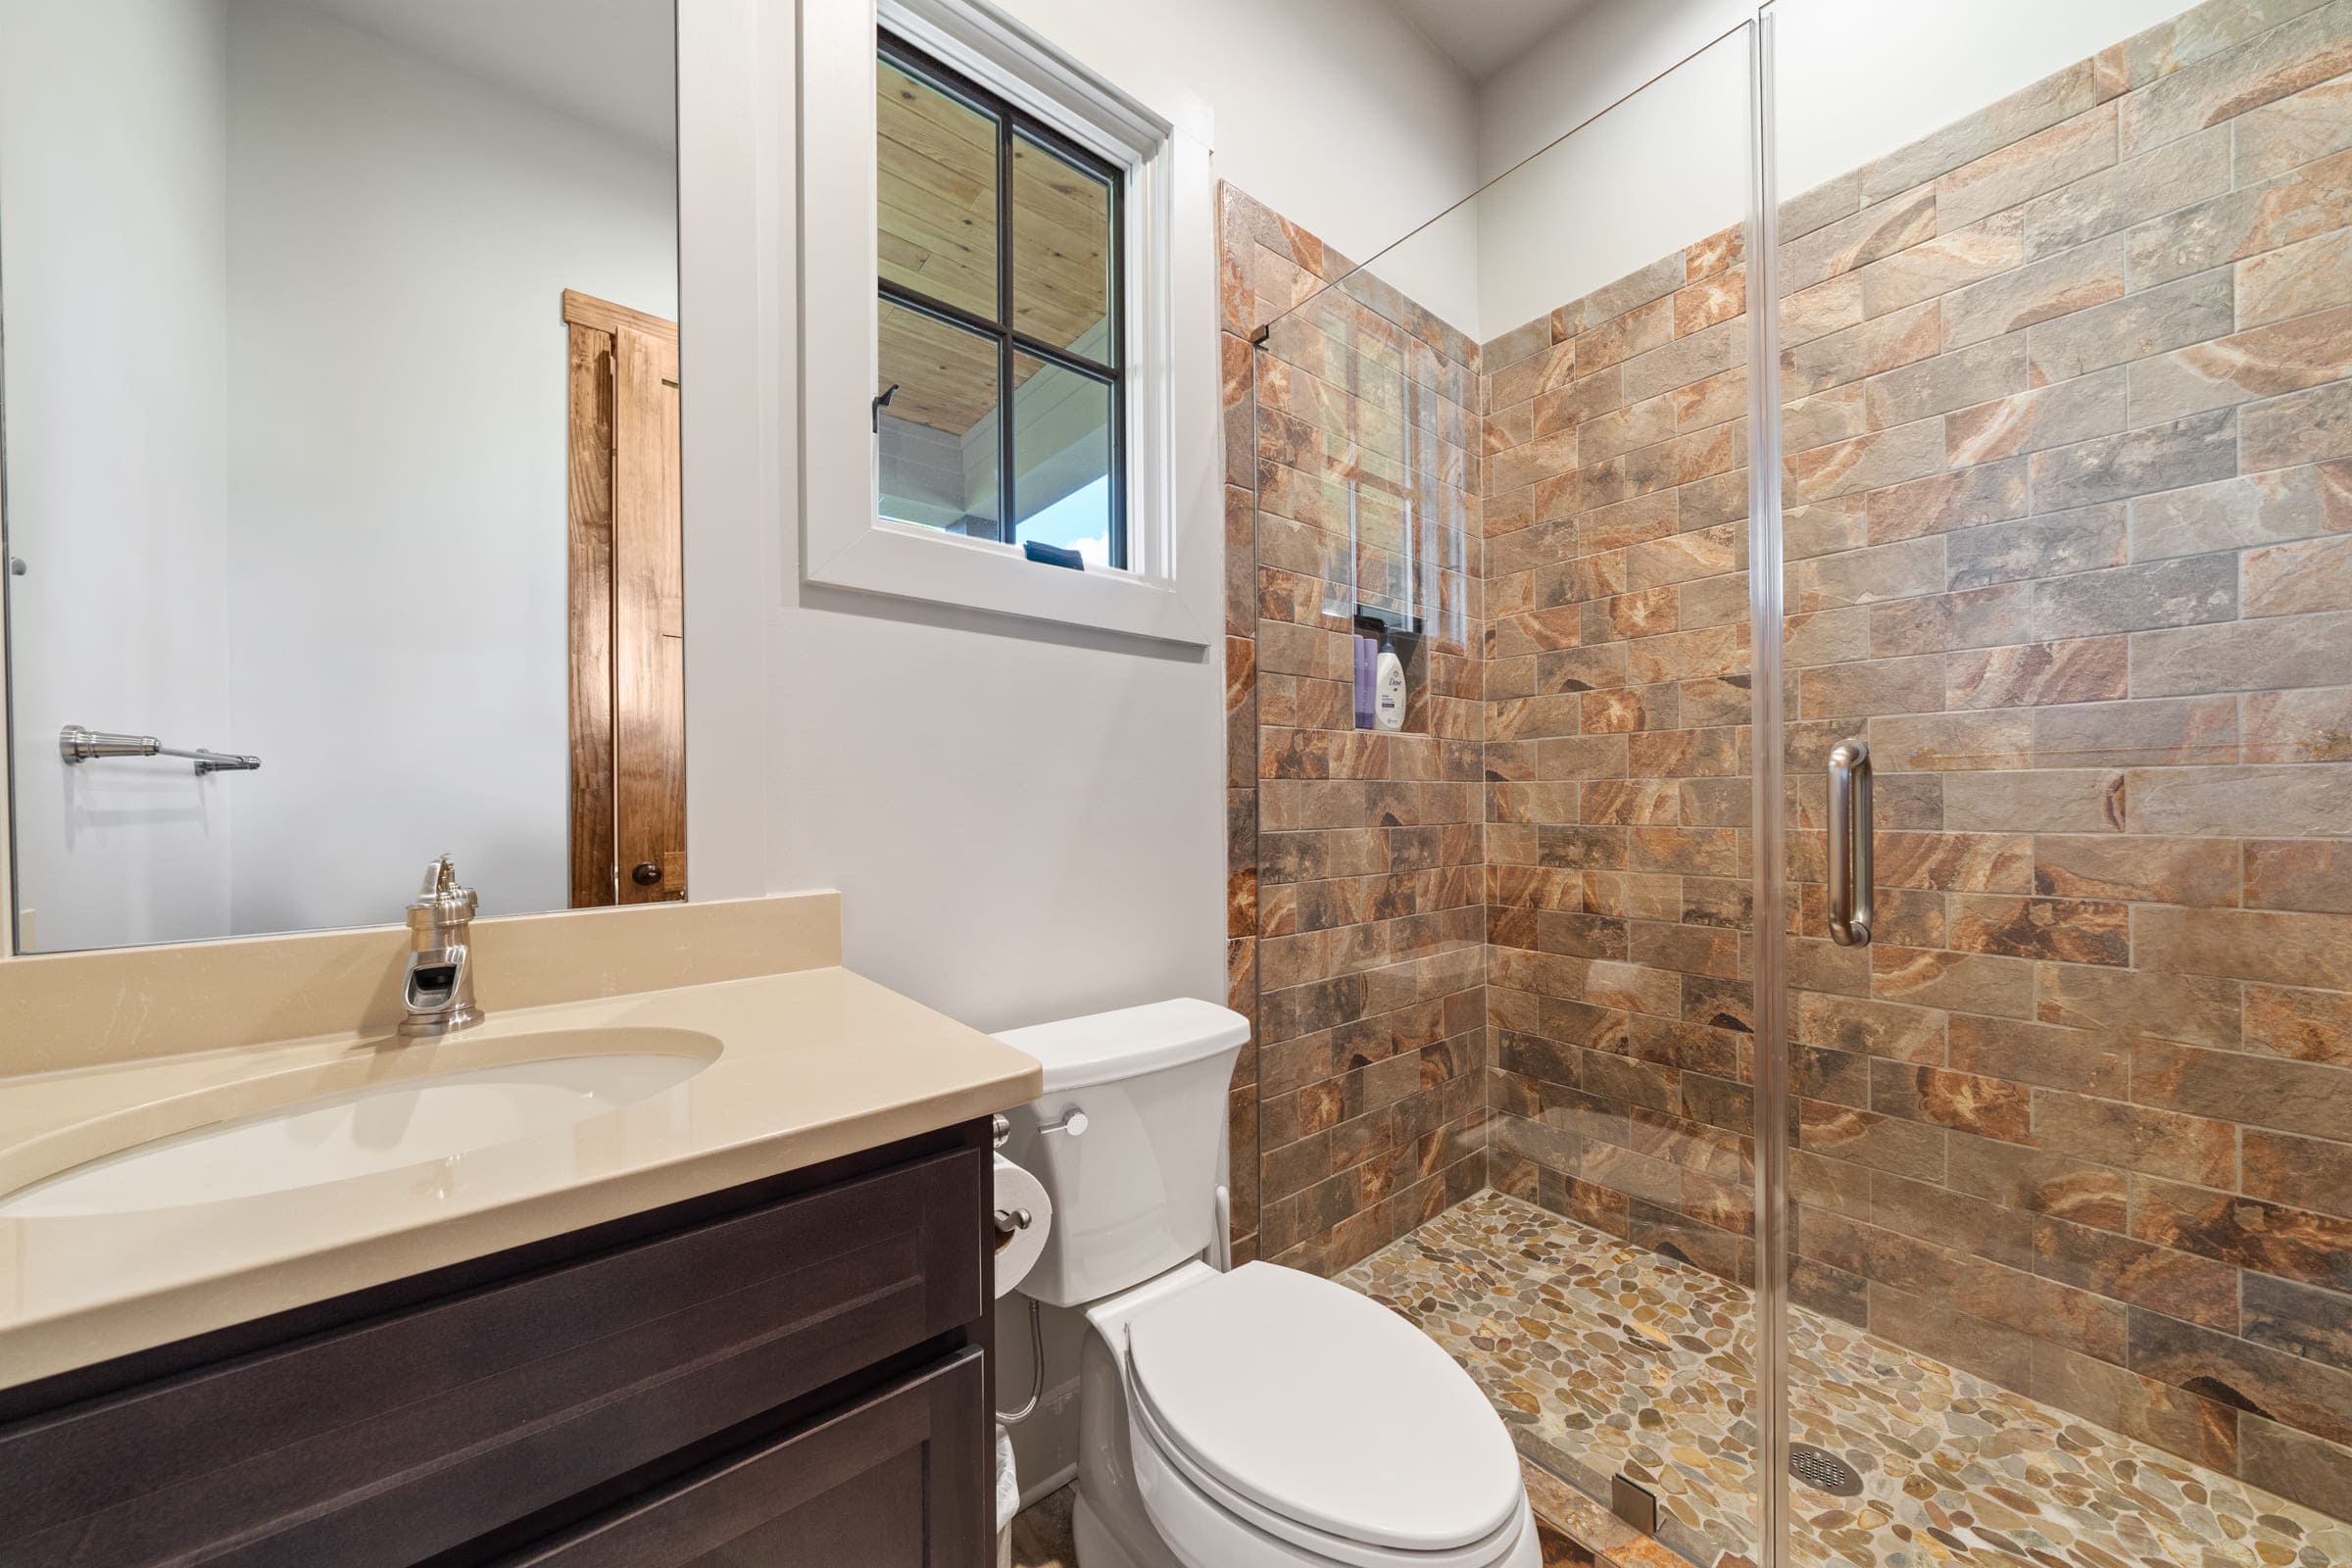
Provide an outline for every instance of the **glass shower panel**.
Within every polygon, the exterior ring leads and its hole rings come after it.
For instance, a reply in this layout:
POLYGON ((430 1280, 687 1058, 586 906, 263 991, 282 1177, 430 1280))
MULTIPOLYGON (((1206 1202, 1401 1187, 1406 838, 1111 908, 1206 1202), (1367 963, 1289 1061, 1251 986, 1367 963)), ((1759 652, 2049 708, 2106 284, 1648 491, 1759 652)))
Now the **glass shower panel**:
POLYGON ((1330 1272, 1404 1312, 1468 1366, 1511 1425, 1544 1511, 1610 1529, 1613 1503, 1697 1561, 1756 1552, 1752 1029, 1747 215, 1753 172, 1745 27, 1539 152, 1438 220, 1360 267, 1237 190, 1224 198, 1228 368, 1245 464, 1229 477, 1230 663, 1255 671, 1234 703, 1236 882, 1254 893, 1235 937, 1256 966, 1239 982, 1259 1022, 1256 1078, 1237 1095, 1236 1150, 1254 1132, 1259 1179, 1235 1215, 1262 1256, 1330 1272), (1402 727, 1384 731, 1358 703, 1360 657, 1395 653, 1408 684, 1402 727))
POLYGON ((1778 0, 1771 8, 1787 607, 1779 637, 1790 1250, 1786 1562, 1887 1562, 1985 1556, 2075 1563, 2352 1563, 2352 8, 2339 3, 1893 6, 1850 0, 1778 0), (1838 876, 1868 833, 1869 884, 1838 876), (1842 760, 1853 791, 1852 835, 1837 809, 1842 760))

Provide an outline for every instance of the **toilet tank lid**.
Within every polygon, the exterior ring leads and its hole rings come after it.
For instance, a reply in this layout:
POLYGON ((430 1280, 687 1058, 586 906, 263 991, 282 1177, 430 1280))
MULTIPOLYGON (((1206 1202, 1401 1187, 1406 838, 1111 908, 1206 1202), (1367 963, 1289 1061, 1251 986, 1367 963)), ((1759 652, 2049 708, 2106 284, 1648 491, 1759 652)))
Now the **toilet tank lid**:
POLYGON ((1037 1059, 1044 1068, 1044 1091, 1054 1093, 1102 1084, 1200 1060, 1239 1047, 1250 1037, 1248 1019, 1228 1008, 1200 999, 1180 999, 1005 1031, 996 1038, 1037 1059))

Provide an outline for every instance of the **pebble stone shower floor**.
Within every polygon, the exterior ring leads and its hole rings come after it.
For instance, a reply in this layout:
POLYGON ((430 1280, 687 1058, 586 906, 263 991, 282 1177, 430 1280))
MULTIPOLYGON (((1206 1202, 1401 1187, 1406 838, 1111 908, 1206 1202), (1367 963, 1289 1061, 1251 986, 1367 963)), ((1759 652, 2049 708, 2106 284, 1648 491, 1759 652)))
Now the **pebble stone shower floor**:
MULTIPOLYGON (((1338 1277, 1421 1326, 1470 1371, 1509 1423, 1524 1456, 1589 1494, 1603 1498, 1620 1470, 1659 1495, 1661 1541, 1697 1564, 1754 1552, 1748 1291, 1494 1191, 1480 1193, 1338 1277)), ((1863 1494, 1845 1499, 1792 1487, 1792 1557, 1797 1564, 1898 1568, 2023 1562, 2077 1568, 2334 1568, 2352 1564, 2352 1527, 2079 1419, 1819 1314, 1791 1307, 1788 1352, 1793 1441, 1816 1444, 1861 1470, 1863 1494)))

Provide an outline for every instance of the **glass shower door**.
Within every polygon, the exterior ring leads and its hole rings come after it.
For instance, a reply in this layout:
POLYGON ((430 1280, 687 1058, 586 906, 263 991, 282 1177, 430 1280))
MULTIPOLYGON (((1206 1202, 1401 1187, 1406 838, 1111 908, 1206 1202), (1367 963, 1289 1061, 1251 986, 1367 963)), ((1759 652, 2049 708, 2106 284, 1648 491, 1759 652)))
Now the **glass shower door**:
POLYGON ((1772 8, 1785 603, 1768 679, 1778 700, 1788 1248, 1787 1558, 1791 1563, 1922 1561, 1965 1553, 2073 1562, 2352 1562, 2352 101, 2342 79, 2352 10, 2339 5, 1859 7, 1846 0, 1778 0, 1772 8))

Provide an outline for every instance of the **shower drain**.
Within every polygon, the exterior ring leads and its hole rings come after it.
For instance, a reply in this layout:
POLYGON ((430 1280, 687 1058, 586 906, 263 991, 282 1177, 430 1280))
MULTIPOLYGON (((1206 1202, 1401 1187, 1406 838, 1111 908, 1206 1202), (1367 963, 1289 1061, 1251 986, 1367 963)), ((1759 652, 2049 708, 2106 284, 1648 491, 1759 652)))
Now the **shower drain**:
POLYGON ((1815 1446, 1795 1443, 1789 1448, 1788 1471, 1793 1478, 1810 1488, 1836 1496, 1855 1496, 1862 1492, 1862 1484, 1858 1472, 1845 1461, 1815 1446))

